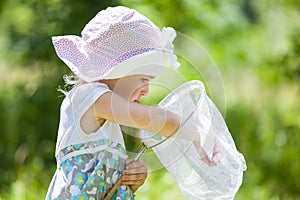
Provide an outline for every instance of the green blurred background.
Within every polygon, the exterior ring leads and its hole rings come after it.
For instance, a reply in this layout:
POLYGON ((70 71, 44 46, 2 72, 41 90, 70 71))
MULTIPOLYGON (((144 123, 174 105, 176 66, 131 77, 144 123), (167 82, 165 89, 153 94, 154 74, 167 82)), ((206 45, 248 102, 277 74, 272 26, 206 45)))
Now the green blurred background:
MULTIPOLYGON (((0 7, 0 167, 0 199, 44 199, 49 184, 56 167, 54 155, 60 104, 63 98, 57 90, 58 86, 63 84, 62 76, 70 71, 57 57, 51 43, 51 36, 71 34, 79 35, 83 27, 98 11, 109 6, 124 5, 135 9, 148 17, 160 27, 170 26, 192 38, 204 47, 219 70, 225 89, 226 121, 238 148, 245 156, 248 168, 244 175, 244 181, 235 199, 243 200, 247 199, 278 200, 300 199, 300 63, 300 2, 296 0, 228 0, 224 1, 212 0, 162 0, 158 1, 148 0, 91 0, 85 1, 63 0, 0 0, 0 7)), ((136 199, 180 199, 178 190, 171 175, 163 169, 150 173, 146 182, 136 195, 136 199)), ((202 78, 190 72, 192 69, 184 61, 179 71, 188 80, 202 78)), ((212 100, 219 102, 217 94, 212 100)))

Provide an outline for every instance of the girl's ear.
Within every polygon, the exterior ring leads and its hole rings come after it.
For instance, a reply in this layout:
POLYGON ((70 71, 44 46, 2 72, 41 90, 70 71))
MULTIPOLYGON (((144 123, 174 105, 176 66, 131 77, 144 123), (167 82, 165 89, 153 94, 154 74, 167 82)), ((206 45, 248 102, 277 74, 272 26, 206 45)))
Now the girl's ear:
POLYGON ((83 42, 81 37, 70 35, 68 36, 62 36, 52 37, 52 41, 56 52, 59 58, 68 66, 77 76, 79 73, 78 67, 79 68, 87 61, 88 57, 88 56, 86 52, 83 47, 83 42))

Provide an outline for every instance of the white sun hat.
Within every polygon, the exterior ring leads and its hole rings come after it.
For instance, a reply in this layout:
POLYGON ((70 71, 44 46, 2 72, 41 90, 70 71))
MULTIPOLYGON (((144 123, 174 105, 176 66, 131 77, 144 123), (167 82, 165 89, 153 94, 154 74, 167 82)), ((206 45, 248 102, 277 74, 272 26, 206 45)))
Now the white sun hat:
POLYGON ((84 28, 81 33, 81 37, 73 35, 60 36, 52 37, 52 41, 58 56, 79 78, 87 82, 91 82, 103 79, 112 79, 130 75, 142 75, 157 76, 163 73, 165 66, 169 65, 176 69, 179 65, 176 55, 174 53, 173 41, 176 36, 175 29, 168 27, 161 30, 148 19, 135 10, 121 6, 116 7, 110 7, 99 12, 84 28))

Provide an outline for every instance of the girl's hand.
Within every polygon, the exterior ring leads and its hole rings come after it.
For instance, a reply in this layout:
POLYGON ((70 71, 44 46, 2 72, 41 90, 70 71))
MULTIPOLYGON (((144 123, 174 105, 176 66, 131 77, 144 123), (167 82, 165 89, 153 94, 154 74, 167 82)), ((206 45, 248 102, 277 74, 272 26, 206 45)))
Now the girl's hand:
POLYGON ((143 185, 146 179, 148 174, 147 172, 147 168, 143 162, 139 161, 127 160, 126 163, 126 168, 123 172, 122 174, 122 178, 123 184, 128 185, 129 185, 133 192, 133 193, 142 185, 143 185))

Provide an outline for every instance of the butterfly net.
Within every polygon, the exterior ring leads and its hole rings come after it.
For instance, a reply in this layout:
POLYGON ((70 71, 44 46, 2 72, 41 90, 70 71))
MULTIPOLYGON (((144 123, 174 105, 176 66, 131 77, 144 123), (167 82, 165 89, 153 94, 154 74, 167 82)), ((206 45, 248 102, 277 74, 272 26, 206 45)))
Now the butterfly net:
POLYGON ((143 142, 148 146, 152 146, 162 141, 162 143, 154 147, 153 150, 163 165, 173 176, 182 194, 183 199, 233 199, 242 182, 243 173, 246 169, 246 164, 243 155, 239 153, 224 120, 222 116, 214 104, 205 93, 205 89, 203 85, 200 81, 191 81, 182 85, 176 89, 161 101, 158 106, 181 115, 183 119, 183 123, 173 136, 164 141, 165 137, 146 131, 142 131, 140 136, 143 142))

